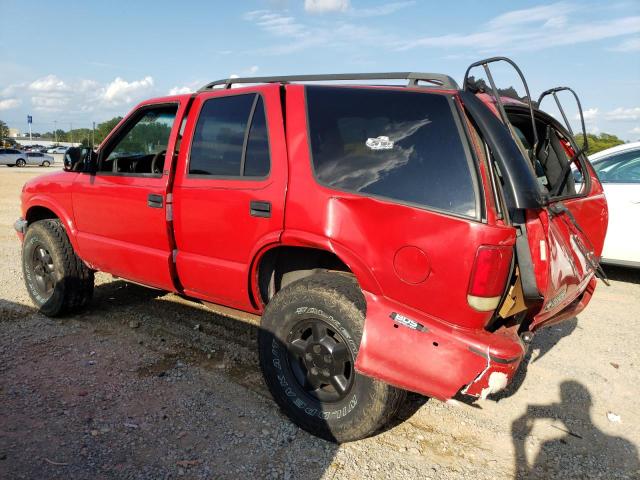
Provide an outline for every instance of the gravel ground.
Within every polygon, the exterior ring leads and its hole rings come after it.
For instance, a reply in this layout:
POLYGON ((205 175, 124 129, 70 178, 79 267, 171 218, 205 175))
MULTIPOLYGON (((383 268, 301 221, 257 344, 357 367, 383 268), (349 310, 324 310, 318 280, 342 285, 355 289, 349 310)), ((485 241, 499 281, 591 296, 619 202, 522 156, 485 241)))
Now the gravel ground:
POLYGON ((14 479, 79 478, 350 478, 451 478, 496 479, 519 478, 640 478, 638 447, 640 443, 639 411, 640 272, 611 268, 612 287, 599 286, 591 305, 580 317, 540 332, 535 338, 526 378, 521 375, 506 395, 472 404, 459 402, 442 403, 412 394, 396 424, 373 438, 339 446, 316 439, 288 422, 270 398, 260 376, 255 345, 256 326, 250 318, 234 319, 217 314, 198 304, 99 274, 93 304, 83 315, 54 321, 35 312, 22 283, 20 248, 11 225, 19 214, 19 191, 25 180, 45 171, 41 168, 9 169, 0 167, 0 336, 0 478, 14 479))

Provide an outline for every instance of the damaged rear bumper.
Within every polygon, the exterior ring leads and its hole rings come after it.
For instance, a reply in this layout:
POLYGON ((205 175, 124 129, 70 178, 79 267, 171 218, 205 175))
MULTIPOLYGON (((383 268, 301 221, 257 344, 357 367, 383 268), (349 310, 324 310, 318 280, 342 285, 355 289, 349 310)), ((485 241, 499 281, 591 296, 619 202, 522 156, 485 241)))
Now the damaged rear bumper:
POLYGON ((474 396, 485 397, 506 387, 516 372, 525 352, 525 347, 515 332, 491 333, 482 329, 476 330, 455 327, 383 297, 364 292, 367 303, 367 315, 361 344, 356 363, 356 369, 361 373, 381 380, 401 388, 444 400, 451 398, 459 392, 474 396))

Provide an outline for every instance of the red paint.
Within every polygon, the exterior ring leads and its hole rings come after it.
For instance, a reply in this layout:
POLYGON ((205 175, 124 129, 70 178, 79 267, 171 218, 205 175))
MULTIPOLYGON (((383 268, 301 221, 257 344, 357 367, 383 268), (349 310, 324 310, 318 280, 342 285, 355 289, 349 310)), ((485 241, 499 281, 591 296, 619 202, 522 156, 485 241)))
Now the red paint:
POLYGON ((478 297, 494 297, 499 296, 503 293, 510 268, 513 255, 513 248, 502 246, 487 246, 483 245, 478 248, 469 284, 468 294, 478 297))
MULTIPOLYGON (((485 328, 494 313, 476 311, 467 304, 467 294, 500 296, 509 272, 516 230, 499 218, 485 161, 478 164, 480 191, 486 208, 483 221, 474 221, 388 201, 331 190, 316 183, 311 167, 303 86, 273 84, 149 100, 138 106, 175 101, 180 105, 165 158, 166 174, 159 178, 60 172, 27 183, 22 198, 22 215, 28 219, 33 207, 45 207, 62 220, 76 252, 91 266, 137 282, 256 313, 263 311, 258 285, 259 261, 272 247, 303 246, 334 252, 349 268, 359 281, 367 302, 367 314, 356 368, 363 373, 416 392, 447 399, 467 385, 467 393, 480 395, 493 371, 512 377, 525 351, 514 329, 489 332, 485 328), (256 91, 263 96, 267 114, 272 169, 267 179, 192 178, 187 175, 187 161, 198 114, 205 99, 256 91), (271 218, 251 217, 248 206, 252 200, 272 202, 271 218), (168 219, 166 210, 147 207, 148 193, 160 194, 172 205, 173 219, 168 219), (419 322, 427 331, 414 330, 393 321, 392 311, 419 322), (186 121, 178 149, 179 135, 184 116, 186 121)), ((559 321, 584 309, 596 284, 572 241, 586 239, 563 219, 543 210, 527 212, 527 229, 538 287, 546 300, 534 316, 533 328, 559 321), (551 301, 564 291, 562 300, 551 301)), ((599 181, 591 169, 591 189, 588 196, 565 201, 600 254, 606 229, 607 208, 599 181)), ((473 138, 471 146, 481 158, 482 147, 473 138)))
POLYGON ((177 252, 177 273, 185 292, 189 295, 254 313, 258 312, 251 301, 249 277, 254 254, 265 245, 277 243, 284 226, 284 213, 287 178, 287 155, 278 84, 258 87, 216 91, 197 95, 191 107, 191 113, 185 127, 184 138, 179 155, 174 188, 174 223, 177 252), (187 159, 197 118, 204 101, 222 96, 243 94, 247 92, 260 92, 266 108, 271 158, 271 171, 267 179, 262 180, 206 178, 194 178, 187 175, 187 159), (269 201, 272 207, 270 219, 250 216, 250 201, 269 201))
POLYGON ((394 268, 396 273, 400 279, 410 284, 416 284, 421 283, 427 279, 431 269, 429 260, 424 251, 417 247, 413 246, 404 246, 397 251, 394 257, 394 268))

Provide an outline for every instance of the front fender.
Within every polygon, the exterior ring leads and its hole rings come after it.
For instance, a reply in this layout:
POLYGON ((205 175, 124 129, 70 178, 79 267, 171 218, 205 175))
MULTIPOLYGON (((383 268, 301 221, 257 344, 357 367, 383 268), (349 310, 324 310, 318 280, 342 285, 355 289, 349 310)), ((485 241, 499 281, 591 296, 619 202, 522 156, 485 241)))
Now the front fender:
POLYGON ((45 194, 36 194, 31 196, 23 202, 22 209, 24 218, 29 219, 29 213, 32 209, 40 207, 48 209, 56 215, 60 220, 75 251, 78 256, 82 257, 77 240, 77 230, 72 213, 54 198, 45 194))

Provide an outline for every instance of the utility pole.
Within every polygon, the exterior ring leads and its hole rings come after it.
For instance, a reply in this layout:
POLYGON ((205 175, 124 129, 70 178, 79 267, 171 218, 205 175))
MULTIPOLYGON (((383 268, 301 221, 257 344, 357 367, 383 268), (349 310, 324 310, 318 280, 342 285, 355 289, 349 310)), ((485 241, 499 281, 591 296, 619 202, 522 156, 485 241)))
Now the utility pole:
POLYGON ((55 142, 57 145, 57 122, 58 121, 54 120, 54 134, 55 142))
POLYGON ((29 115, 27 117, 29 129, 29 136, 31 142, 32 140, 32 117, 33 116, 29 115))
POLYGON ((92 136, 91 149, 93 150, 95 147, 95 122, 96 121, 92 122, 92 136))
POLYGON ((73 126, 71 122, 70 124, 70 132, 71 142, 73 145, 73 126))

